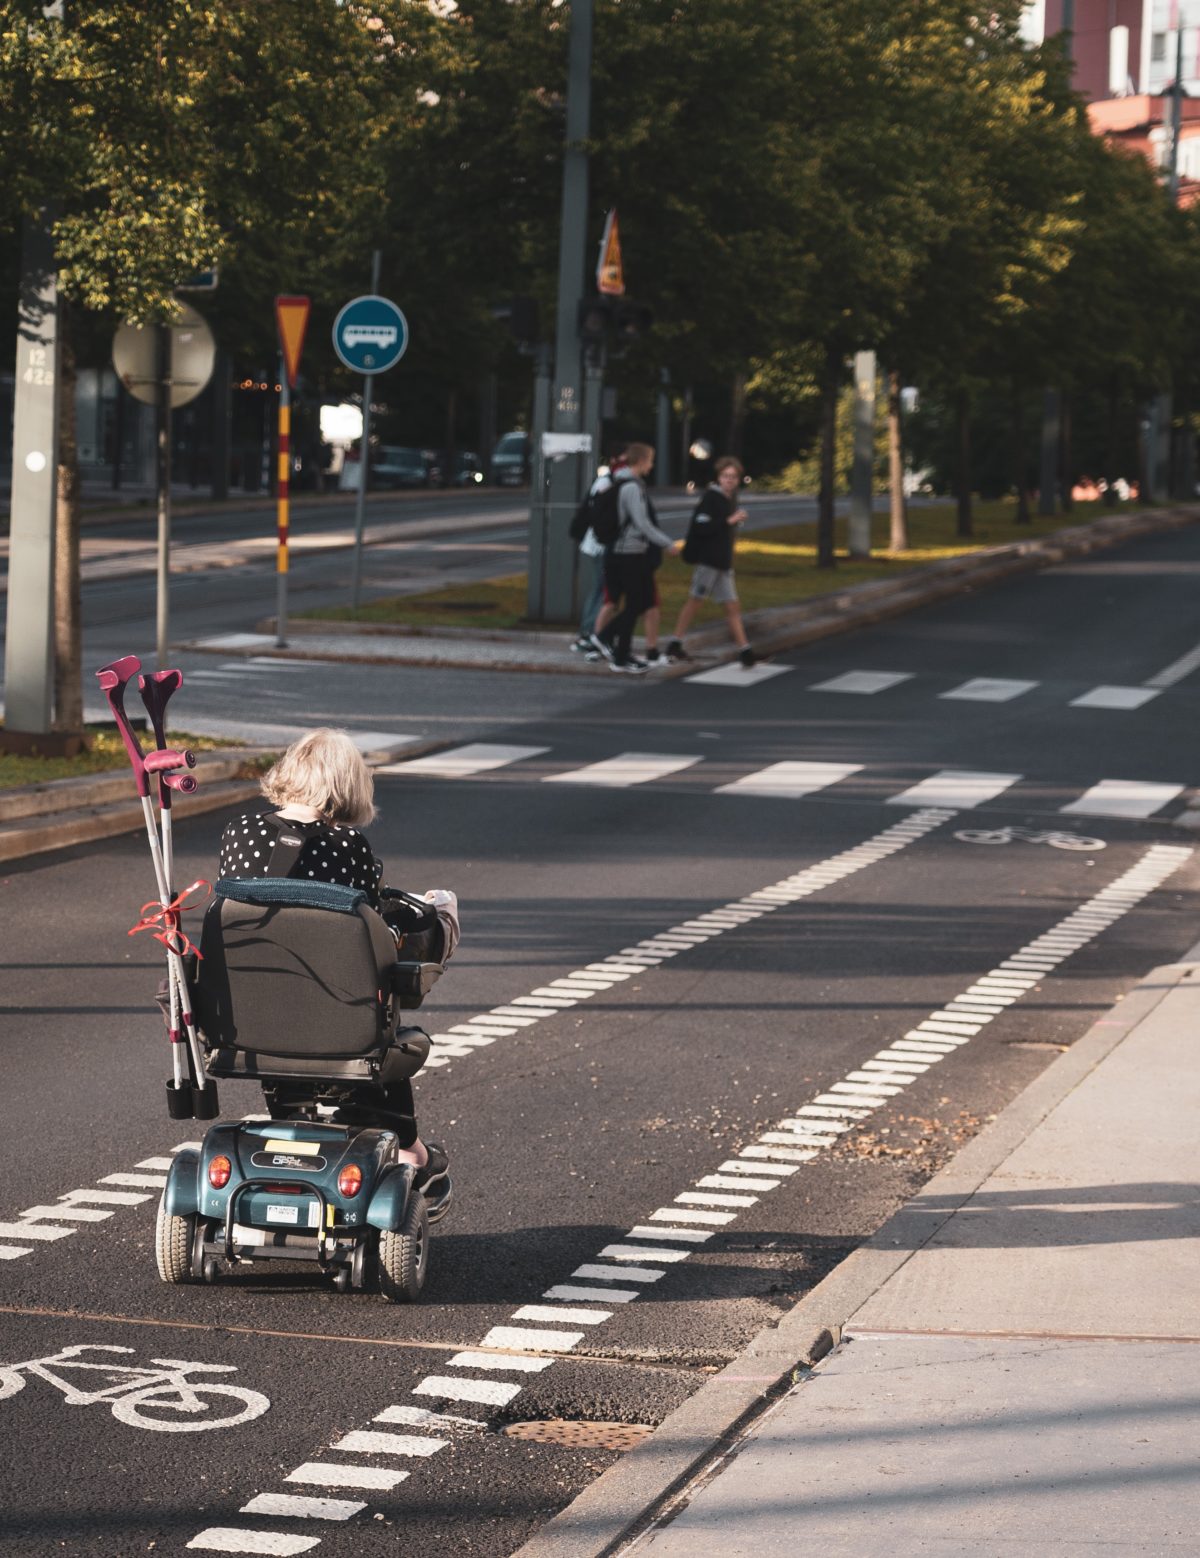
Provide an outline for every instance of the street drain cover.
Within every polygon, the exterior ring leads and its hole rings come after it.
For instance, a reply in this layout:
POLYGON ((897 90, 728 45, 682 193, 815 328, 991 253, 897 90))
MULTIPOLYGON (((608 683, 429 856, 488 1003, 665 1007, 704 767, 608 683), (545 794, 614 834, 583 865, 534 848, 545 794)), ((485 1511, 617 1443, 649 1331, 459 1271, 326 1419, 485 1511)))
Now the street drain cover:
POLYGON ((518 1422, 507 1425, 502 1431, 506 1436, 534 1442, 555 1444, 579 1448, 605 1449, 622 1452, 633 1448, 654 1432, 651 1426, 616 1422, 550 1419, 546 1420, 518 1422))

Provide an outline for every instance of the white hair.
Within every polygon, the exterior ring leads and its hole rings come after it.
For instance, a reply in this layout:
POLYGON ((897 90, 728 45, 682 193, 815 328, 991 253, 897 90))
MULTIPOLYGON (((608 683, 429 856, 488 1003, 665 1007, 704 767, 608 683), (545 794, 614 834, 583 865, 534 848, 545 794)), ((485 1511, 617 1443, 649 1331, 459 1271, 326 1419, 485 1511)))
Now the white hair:
POLYGON ((260 788, 264 797, 278 807, 296 803, 314 807, 326 822, 365 826, 378 814, 373 799, 373 776, 357 747, 345 731, 323 727, 309 732, 294 742, 262 778, 260 788))

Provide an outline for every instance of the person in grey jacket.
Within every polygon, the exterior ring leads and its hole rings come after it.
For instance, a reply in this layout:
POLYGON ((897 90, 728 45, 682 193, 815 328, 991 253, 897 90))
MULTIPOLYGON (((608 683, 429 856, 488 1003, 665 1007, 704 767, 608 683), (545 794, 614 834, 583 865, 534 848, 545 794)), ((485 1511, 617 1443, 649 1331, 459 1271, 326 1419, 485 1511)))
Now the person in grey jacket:
POLYGON ((631 653, 632 635, 641 616, 658 603, 654 577, 659 552, 675 556, 682 550, 682 542, 675 541, 658 527, 644 481, 655 463, 654 447, 635 442, 626 449, 626 466, 617 473, 619 531, 605 558, 605 601, 620 608, 602 631, 592 637, 614 671, 643 672, 648 668, 645 662, 634 658, 631 653))

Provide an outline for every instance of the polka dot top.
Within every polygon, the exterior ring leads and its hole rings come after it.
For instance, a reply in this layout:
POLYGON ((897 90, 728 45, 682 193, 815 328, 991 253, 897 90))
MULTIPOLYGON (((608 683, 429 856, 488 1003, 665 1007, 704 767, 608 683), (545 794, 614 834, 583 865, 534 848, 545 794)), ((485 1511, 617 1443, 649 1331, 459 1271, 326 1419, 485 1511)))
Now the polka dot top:
MULTIPOLYGON (((372 904, 377 906, 382 867, 363 834, 356 828, 317 822, 297 822, 286 818, 286 828, 307 838, 290 875, 297 880, 315 880, 354 887, 367 893, 372 904)), ((248 813, 232 819, 224 829, 220 846, 219 877, 265 877, 278 825, 266 821, 271 813, 248 813)))

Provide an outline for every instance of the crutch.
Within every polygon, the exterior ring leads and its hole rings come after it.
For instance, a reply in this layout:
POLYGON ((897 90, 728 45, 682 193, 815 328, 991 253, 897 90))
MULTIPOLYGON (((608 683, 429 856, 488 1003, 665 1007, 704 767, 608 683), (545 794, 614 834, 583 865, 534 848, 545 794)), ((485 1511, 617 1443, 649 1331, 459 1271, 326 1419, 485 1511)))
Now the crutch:
POLYGON ((171 1008, 172 1080, 167 1084, 168 1110, 172 1118, 216 1118, 216 1085, 206 1082, 202 1059, 188 1000, 186 980, 175 931, 180 906, 173 901, 149 791, 151 773, 161 774, 160 795, 174 788, 195 788, 194 779, 190 786, 164 783, 170 779, 189 778, 176 770, 194 764, 194 755, 162 748, 145 757, 124 708, 125 687, 141 669, 137 656, 125 656, 96 672, 129 757, 142 806, 159 895, 158 914, 146 920, 146 912, 154 906, 145 904, 139 930, 161 922, 164 931, 157 933, 166 950, 171 1008), (188 1062, 186 1078, 180 1050, 184 1039, 177 1022, 181 1012, 187 1036, 188 1062))
MULTIPOLYGON (((166 741, 166 707, 171 697, 182 684, 183 676, 179 670, 160 670, 138 678, 139 689, 155 734, 156 750, 145 757, 146 772, 155 774, 158 784, 161 847, 166 891, 165 904, 173 904, 175 900, 171 799, 173 790, 190 794, 197 789, 197 780, 189 773, 179 772, 180 766, 195 766, 194 753, 168 748, 166 741)), ((179 959, 178 970, 171 968, 169 974, 172 1043, 178 1043, 186 1032, 193 1074, 194 1116, 198 1118, 216 1118, 216 1083, 206 1080, 185 978, 181 979, 182 963, 179 959)))

